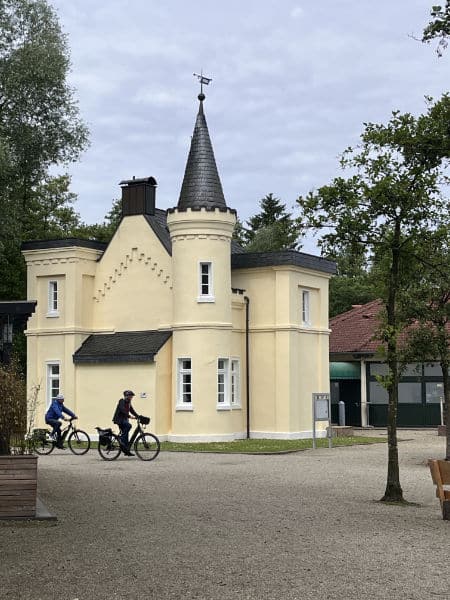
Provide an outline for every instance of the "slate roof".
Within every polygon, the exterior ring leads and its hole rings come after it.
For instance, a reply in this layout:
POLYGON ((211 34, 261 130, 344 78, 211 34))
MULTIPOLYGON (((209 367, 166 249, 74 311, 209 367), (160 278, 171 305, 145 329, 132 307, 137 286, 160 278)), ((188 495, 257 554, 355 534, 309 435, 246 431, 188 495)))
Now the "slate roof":
POLYGON ((22 242, 21 249, 24 250, 29 250, 53 248, 76 247, 82 247, 95 249, 104 251, 108 244, 105 242, 94 240, 75 238, 67 238, 63 239, 43 240, 26 241, 22 242))
POLYGON ((211 142, 203 109, 203 100, 199 98, 200 102, 184 176, 177 209, 198 208, 202 207, 211 208, 226 208, 226 204, 221 183, 218 172, 211 142))
POLYGON ((292 265, 315 270, 332 274, 336 273, 336 264, 332 261, 315 256, 292 250, 284 251, 262 252, 244 252, 237 254, 232 254, 231 259, 231 265, 232 269, 252 268, 260 267, 284 265, 292 265))
POLYGON ((85 340, 80 348, 73 354, 73 363, 95 363, 128 362, 153 362, 154 357, 160 349, 171 336, 173 332, 169 331, 148 330, 148 331, 119 332, 112 334, 95 334, 91 335, 85 340))
POLYGON ((34 313, 38 301, 0 301, 0 315, 10 315, 8 316, 24 315, 27 317, 34 313))
POLYGON ((329 354, 338 353, 374 354, 380 345, 380 341, 372 339, 375 332, 379 324, 379 314, 383 307, 381 300, 374 300, 374 301, 354 307, 350 310, 334 317, 330 321, 331 334, 329 344, 329 354))
POLYGON ((155 209, 155 215, 144 215, 145 218, 157 237, 170 256, 172 253, 172 249, 170 236, 169 231, 167 225, 167 214, 165 210, 155 209))

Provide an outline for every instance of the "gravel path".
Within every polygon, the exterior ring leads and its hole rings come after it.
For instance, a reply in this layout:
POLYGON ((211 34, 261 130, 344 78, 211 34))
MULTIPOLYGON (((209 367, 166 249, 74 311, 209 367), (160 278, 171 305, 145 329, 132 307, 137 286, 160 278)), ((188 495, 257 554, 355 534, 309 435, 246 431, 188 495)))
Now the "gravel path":
POLYGON ((39 495, 49 509, 58 516, 58 522, 0 522, 0 600, 49 600, 232 599, 323 600, 384 599, 407 600, 450 599, 450 570, 448 565, 450 522, 443 522, 426 462, 428 458, 443 456, 445 440, 432 431, 407 431, 400 431, 401 482, 406 499, 418 505, 405 507, 383 505, 376 501, 383 495, 386 478, 387 445, 327 449, 269 456, 163 453, 151 464, 124 457, 113 463, 105 463, 94 450, 79 458, 66 451, 39 459, 39 495))

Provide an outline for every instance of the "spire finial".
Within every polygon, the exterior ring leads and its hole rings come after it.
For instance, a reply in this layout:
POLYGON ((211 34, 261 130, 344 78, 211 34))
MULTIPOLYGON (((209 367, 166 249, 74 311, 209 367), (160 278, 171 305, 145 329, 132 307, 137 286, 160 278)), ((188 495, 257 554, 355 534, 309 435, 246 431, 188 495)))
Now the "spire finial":
POLYGON ((201 88, 200 93, 197 98, 201 101, 205 100, 205 96, 203 92, 203 85, 209 85, 209 84, 212 80, 212 78, 209 78, 203 75, 203 71, 201 69, 201 74, 194 73, 193 76, 197 77, 200 83, 201 88))

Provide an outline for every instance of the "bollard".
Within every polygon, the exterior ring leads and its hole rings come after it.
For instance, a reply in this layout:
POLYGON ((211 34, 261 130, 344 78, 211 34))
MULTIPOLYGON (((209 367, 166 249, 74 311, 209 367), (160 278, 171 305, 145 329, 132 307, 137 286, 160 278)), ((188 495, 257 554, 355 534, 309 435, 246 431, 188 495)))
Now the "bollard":
POLYGON ((341 426, 345 426, 346 422, 345 421, 345 404, 343 401, 339 401, 338 406, 339 404, 339 425, 341 426))

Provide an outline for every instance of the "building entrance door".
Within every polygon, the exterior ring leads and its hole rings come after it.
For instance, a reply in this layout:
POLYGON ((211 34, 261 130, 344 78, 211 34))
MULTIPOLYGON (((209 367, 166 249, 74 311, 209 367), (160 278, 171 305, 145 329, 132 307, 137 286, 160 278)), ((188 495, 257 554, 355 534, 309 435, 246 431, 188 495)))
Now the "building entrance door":
POLYGON ((361 427, 361 384, 360 380, 342 380, 339 382, 340 386, 340 398, 345 404, 345 409, 346 425, 350 426, 361 427))

